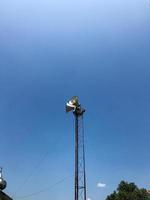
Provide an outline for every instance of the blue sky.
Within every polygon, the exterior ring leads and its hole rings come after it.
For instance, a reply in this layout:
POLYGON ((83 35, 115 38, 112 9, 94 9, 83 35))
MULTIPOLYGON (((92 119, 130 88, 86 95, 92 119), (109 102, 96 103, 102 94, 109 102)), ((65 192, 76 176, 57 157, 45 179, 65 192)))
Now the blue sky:
POLYGON ((81 103, 87 109, 84 120, 85 128, 87 183, 88 187, 87 196, 92 200, 104 200, 107 195, 113 191, 121 180, 133 181, 140 187, 150 188, 150 178, 149 171, 150 165, 149 146, 150 134, 150 90, 150 9, 148 0, 128 0, 124 1, 114 0, 101 1, 95 0, 70 1, 66 0, 12 0, 1 0, 0 5, 0 122, 1 156, 0 163, 3 167, 8 186, 6 191, 16 199, 21 200, 21 196, 27 195, 44 189, 67 177, 64 182, 44 192, 26 199, 39 200, 44 197, 46 199, 68 200, 73 199, 74 143, 73 116, 64 112, 65 104, 68 99, 74 95, 78 95, 81 103), (97 183, 105 183, 106 187, 97 187, 97 183))

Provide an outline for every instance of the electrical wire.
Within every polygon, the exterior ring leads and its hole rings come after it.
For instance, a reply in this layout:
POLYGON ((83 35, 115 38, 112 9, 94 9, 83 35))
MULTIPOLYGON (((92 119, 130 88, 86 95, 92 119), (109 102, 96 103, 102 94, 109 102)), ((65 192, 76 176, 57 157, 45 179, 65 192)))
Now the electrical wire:
POLYGON ((72 177, 73 176, 68 176, 60 180, 52 185, 48 187, 33 193, 22 196, 19 196, 15 198, 16 200, 29 198, 33 196, 35 196, 41 193, 43 193, 47 191, 60 184, 68 179, 72 177))
POLYGON ((27 182, 32 178, 30 177, 34 177, 33 176, 37 170, 38 168, 39 170, 39 168, 47 157, 49 153, 47 151, 41 159, 40 159, 31 172, 28 176, 23 182, 17 189, 13 195, 12 197, 14 198, 15 197, 17 192, 21 190, 25 185, 26 183, 27 185, 27 182))
MULTIPOLYGON (((27 177, 23 182, 17 189, 14 193, 12 197, 14 198, 16 196, 16 192, 17 194, 19 190, 20 191, 29 181, 37 171, 42 164, 43 164, 44 160, 46 160, 47 156, 48 158, 49 152, 47 151, 37 163, 33 169, 31 171, 27 177)), ((56 140, 61 137, 60 136, 60 134, 57 139, 56 137, 56 140)))

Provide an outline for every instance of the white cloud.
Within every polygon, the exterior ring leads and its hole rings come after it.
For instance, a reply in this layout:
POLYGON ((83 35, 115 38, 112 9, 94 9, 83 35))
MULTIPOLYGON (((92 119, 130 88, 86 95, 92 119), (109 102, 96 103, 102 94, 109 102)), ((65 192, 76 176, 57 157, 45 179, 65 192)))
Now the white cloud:
POLYGON ((105 183, 98 182, 100 183, 97 183, 97 187, 99 188, 103 188, 107 186, 106 185, 105 183))
POLYGON ((87 198, 87 200, 91 200, 91 198, 87 198))

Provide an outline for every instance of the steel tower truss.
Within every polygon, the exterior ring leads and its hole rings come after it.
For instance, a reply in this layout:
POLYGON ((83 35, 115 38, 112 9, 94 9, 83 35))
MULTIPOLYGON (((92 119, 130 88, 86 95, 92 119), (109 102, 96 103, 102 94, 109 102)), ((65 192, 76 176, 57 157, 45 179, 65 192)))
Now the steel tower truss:
POLYGON ((84 134, 83 119, 83 115, 85 110, 84 110, 80 108, 74 111, 75 119, 75 200, 86 200, 86 181, 85 164, 85 159, 84 142, 84 134))
POLYGON ((78 97, 76 96, 74 96, 66 105, 66 112, 68 112, 73 111, 73 112, 75 119, 75 183, 74 187, 75 191, 75 195, 74 200, 86 200, 86 183, 85 164, 85 160, 84 141, 84 134, 83 119, 83 115, 85 111, 81 106, 78 101, 78 97))

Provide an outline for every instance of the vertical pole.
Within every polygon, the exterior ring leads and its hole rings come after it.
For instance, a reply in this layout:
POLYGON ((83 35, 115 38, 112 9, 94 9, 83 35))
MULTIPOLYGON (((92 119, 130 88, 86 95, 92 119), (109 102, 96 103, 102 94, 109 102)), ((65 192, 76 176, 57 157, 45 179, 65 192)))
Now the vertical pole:
POLYGON ((84 173, 84 200, 86 200, 86 177, 85 164, 85 152, 84 139, 84 132, 83 119, 83 114, 82 116, 82 126, 83 130, 82 135, 83 133, 83 159, 84 173))
POLYGON ((75 114, 75 200, 78 200, 78 188, 79 190, 78 186, 79 188, 78 183, 78 115, 75 111, 74 116, 75 114))
POLYGON ((0 167, 0 178, 2 178, 2 167, 0 167))

